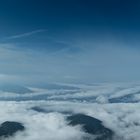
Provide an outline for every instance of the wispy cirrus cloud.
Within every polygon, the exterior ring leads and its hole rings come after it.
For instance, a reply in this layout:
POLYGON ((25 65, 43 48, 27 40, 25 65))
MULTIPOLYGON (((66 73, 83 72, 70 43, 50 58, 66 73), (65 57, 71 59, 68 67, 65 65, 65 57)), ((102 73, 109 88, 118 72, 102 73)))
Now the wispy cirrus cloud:
POLYGON ((28 32, 23 33, 10 36, 5 38, 5 39, 9 39, 7 40, 12 39, 17 39, 31 36, 35 34, 42 33, 42 32, 46 32, 48 30, 46 29, 40 29, 36 30, 28 32))

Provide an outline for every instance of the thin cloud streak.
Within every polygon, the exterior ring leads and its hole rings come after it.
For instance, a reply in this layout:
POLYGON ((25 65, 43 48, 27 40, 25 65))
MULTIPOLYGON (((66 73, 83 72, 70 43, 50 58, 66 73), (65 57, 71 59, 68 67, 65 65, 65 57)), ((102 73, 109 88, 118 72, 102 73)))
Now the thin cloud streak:
POLYGON ((17 39, 26 37, 31 36, 38 33, 46 32, 48 30, 44 29, 38 29, 40 30, 36 30, 29 32, 24 33, 11 36, 10 36, 4 39, 17 39))

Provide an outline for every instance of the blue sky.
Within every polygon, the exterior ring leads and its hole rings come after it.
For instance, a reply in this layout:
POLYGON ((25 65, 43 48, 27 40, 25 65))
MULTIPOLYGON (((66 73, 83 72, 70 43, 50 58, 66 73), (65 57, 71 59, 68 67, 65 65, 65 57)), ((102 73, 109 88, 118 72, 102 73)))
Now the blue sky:
POLYGON ((140 57, 140 43, 139 39, 140 35, 140 1, 138 0, 130 1, 132 0, 55 0, 1 0, 0 3, 0 81, 13 81, 36 82, 80 82, 85 83, 98 82, 139 81, 140 79, 139 73, 140 69, 139 63, 140 57))

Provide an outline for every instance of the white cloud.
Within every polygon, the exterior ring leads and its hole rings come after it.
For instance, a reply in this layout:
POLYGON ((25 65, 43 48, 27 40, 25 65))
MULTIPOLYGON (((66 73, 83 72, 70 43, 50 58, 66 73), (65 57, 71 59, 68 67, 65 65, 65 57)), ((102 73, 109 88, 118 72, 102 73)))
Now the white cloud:
MULTIPOLYGON (((59 113, 47 113, 49 114, 38 113, 31 110, 29 110, 30 105, 25 103, 16 103, 12 102, 6 103, 2 102, 1 101, 0 106, 5 108, 6 109, 2 109, 0 112, 2 115, 0 121, 0 123, 7 120, 12 121, 17 121, 23 123, 25 127, 26 128, 24 132, 20 132, 15 135, 15 136, 8 139, 9 140, 27 139, 28 140, 37 140, 39 139, 44 140, 48 139, 49 140, 70 140, 72 139, 81 140, 81 139, 84 134, 85 133, 80 130, 80 127, 74 127, 68 126, 66 121, 64 115, 63 115, 59 113)), ((32 105, 35 103, 31 103, 32 105)))
MULTIPOLYGON (((76 113, 81 112, 79 113, 84 113, 99 119, 102 120, 104 125, 114 131, 118 137, 122 137, 122 139, 120 140, 129 140, 133 139, 138 140, 140 135, 138 130, 140 129, 139 112, 140 114, 139 109, 140 105, 138 104, 111 104, 113 105, 107 104, 102 105, 96 104, 85 104, 81 103, 59 102, 23 102, 19 103, 13 102, 2 102, 1 101, 0 106, 2 108, 0 112, 1 115, 0 122, 1 123, 8 120, 11 121, 17 121, 23 123, 26 128, 27 129, 23 132, 18 133, 13 137, 12 137, 7 140, 19 140, 17 139, 38 140, 36 139, 46 140, 46 138, 49 140, 69 140, 73 139, 77 140, 81 140, 84 135, 87 135, 78 127, 74 127, 68 126, 66 121, 65 119, 65 115, 58 113, 53 112, 51 113, 41 113, 30 110, 28 109, 32 106, 36 106, 37 105, 49 110, 49 109, 57 111, 73 111, 76 113)), ((116 140, 119 138, 115 139, 116 140)))
MULTIPOLYGON (((112 88, 122 90, 127 89, 134 87, 138 87, 139 83, 134 84, 108 84, 81 86, 81 91, 85 91, 85 94, 81 92, 82 96, 80 96, 75 93, 75 98, 80 98, 82 97, 86 98, 86 91, 90 90, 91 97, 95 95, 100 98, 100 103, 87 102, 69 101, 71 100, 61 101, 53 100, 41 101, 43 100, 35 101, 34 102, 33 97, 31 101, 23 101, 19 102, 13 101, 0 101, 0 112, 1 116, 0 119, 0 123, 3 123, 5 121, 17 121, 23 123, 26 129, 22 132, 17 133, 14 137, 11 137, 7 140, 21 140, 25 139, 30 140, 37 140, 39 139, 44 140, 48 139, 49 140, 72 140, 70 139, 81 140, 86 135, 83 131, 80 126, 73 127, 68 125, 68 123, 65 118, 67 114, 63 114, 62 112, 84 113, 91 116, 103 121, 103 125, 109 128, 115 132, 116 136, 113 140, 130 140, 134 139, 135 140, 139 140, 140 134, 139 135, 140 123, 140 103, 116 103, 110 104, 109 102, 105 102, 105 104, 101 104, 104 99, 100 97, 110 98, 112 94, 117 94, 117 90, 112 90, 112 88), (32 110, 31 108, 36 106, 39 107, 46 111, 45 113, 32 110), (107 91, 112 91, 113 92, 108 93, 107 91), (93 95, 98 91, 98 94, 93 95), (111 90, 108 90, 110 86, 111 90), (104 91, 103 93, 103 89, 107 89, 104 91)), ((50 90, 31 88, 35 89, 36 93, 23 95, 24 96, 29 97, 34 94, 41 95, 42 93, 46 93, 46 96, 52 96, 56 95, 59 96, 59 94, 64 97, 68 94, 64 89, 64 94, 61 95, 62 88, 60 92, 54 90, 50 90)), ((15 96, 22 97, 22 95, 16 95, 11 94, 14 98, 15 96)), ((5 94, 1 92, 1 96, 5 94)), ((70 95, 73 96, 73 94, 70 95)))

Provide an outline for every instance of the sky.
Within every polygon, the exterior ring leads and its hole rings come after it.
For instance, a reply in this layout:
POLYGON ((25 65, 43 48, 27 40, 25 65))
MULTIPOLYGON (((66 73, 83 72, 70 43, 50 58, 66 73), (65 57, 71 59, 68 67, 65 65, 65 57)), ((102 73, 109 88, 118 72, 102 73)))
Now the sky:
POLYGON ((140 57, 140 43, 139 39, 140 35, 140 0, 62 0, 0 0, 0 82, 13 82, 34 83, 57 82, 84 83, 107 82, 125 82, 140 81, 140 74, 139 76, 140 67, 139 63, 140 57))

